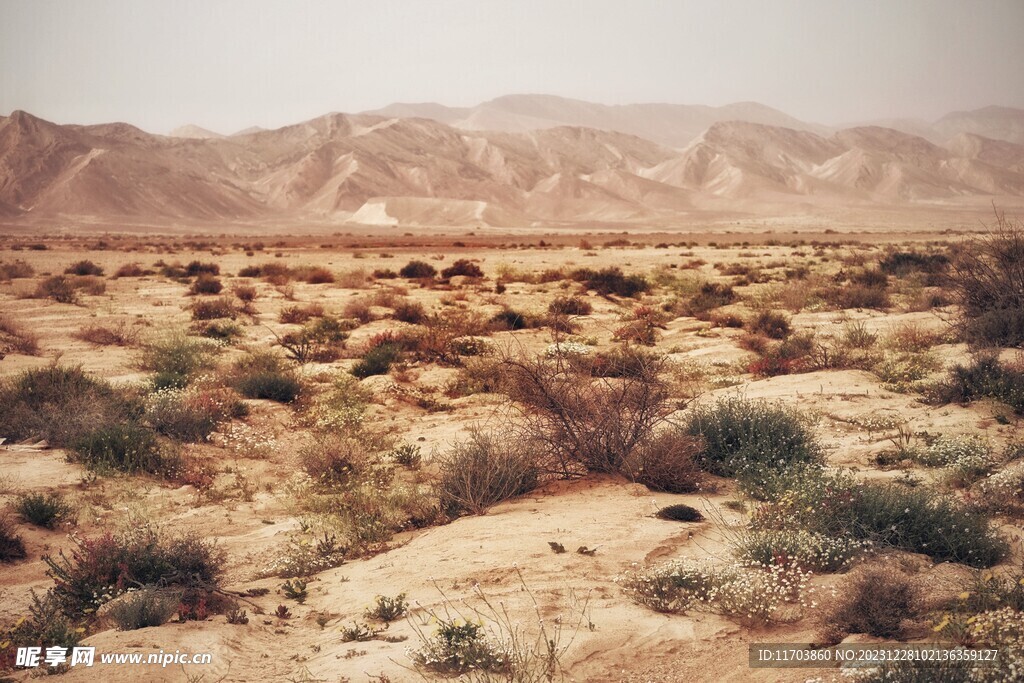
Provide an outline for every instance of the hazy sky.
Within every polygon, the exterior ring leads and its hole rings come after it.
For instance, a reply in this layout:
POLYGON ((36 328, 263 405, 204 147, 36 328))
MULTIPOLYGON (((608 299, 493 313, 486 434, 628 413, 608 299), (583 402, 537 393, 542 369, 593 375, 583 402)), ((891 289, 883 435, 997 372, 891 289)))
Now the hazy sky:
POLYGON ((571 0, 242 0, 0 0, 0 114, 21 109, 60 123, 126 121, 160 134, 187 122, 229 133, 251 125, 280 126, 334 111, 356 112, 398 101, 433 101, 464 107, 508 93, 547 93, 612 104, 650 101, 716 105, 745 100, 759 101, 803 119, 828 124, 885 117, 937 117, 949 111, 995 104, 1024 107, 1024 0, 571 0))

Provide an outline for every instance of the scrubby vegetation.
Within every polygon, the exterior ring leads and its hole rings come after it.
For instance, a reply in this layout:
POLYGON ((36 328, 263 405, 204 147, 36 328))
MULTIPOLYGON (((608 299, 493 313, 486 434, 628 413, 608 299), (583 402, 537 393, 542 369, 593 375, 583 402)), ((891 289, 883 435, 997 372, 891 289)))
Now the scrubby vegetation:
POLYGON ((230 382, 236 391, 247 398, 258 399, 267 399, 283 403, 291 403, 301 394, 303 385, 299 375, 277 354, 265 351, 250 351, 246 356, 236 361, 230 382))
POLYGON ((777 480, 791 468, 812 465, 822 461, 822 450, 805 417, 779 404, 738 399, 721 399, 714 404, 701 405, 692 410, 686 421, 685 432, 703 440, 703 447, 698 457, 699 462, 711 473, 721 476, 738 477, 747 491, 758 497, 764 497, 778 485, 777 480))
MULTIPOLYGON (((0 317, 0 354, 16 355, 0 382, 0 435, 12 452, 13 474, 0 473, 7 512, 0 521, 0 558, 9 572, 41 572, 44 553, 55 587, 32 599, 9 592, 24 621, 0 625, 0 643, 48 646, 73 643, 104 629, 132 630, 225 614, 234 634, 256 626, 291 634, 319 628, 350 644, 339 659, 360 661, 359 647, 387 649, 416 632, 406 654, 418 676, 459 675, 472 680, 558 680, 558 633, 574 616, 547 603, 565 587, 548 582, 538 596, 508 582, 507 555, 492 532, 523 529, 514 558, 551 576, 585 577, 605 602, 631 600, 662 613, 711 612, 753 629, 759 640, 815 631, 822 645, 854 636, 889 640, 935 638, 970 646, 999 644, 1010 662, 1024 661, 1020 624, 1024 600, 1012 527, 1024 514, 1024 451, 1018 431, 1024 404, 1024 367, 1013 347, 1011 297, 1014 270, 996 249, 1015 249, 1012 233, 955 243, 905 241, 883 247, 850 239, 742 235, 743 242, 651 244, 611 236, 601 244, 504 242, 499 256, 461 242, 450 252, 427 236, 405 235, 389 254, 372 239, 339 232, 311 248, 292 238, 257 247, 250 241, 106 238, 94 250, 65 239, 53 254, 76 254, 46 267, 36 253, 0 267, 11 310, 0 317), (470 569, 442 585, 456 600, 424 601, 421 572, 444 571, 448 549, 467 533, 475 539, 469 555, 451 555, 470 569), (338 598, 341 581, 373 597, 368 571, 402 582, 362 604, 338 598), (211 539, 229 538, 232 591, 219 587, 224 558, 211 539), (601 585, 602 567, 631 567, 614 592, 601 585), (211 535, 157 533, 145 518, 211 535), (482 600, 490 578, 503 594, 492 612, 482 600), (125 281, 104 281, 93 260, 125 281), (35 296, 78 304, 60 308, 35 296)), ((0 646, 0 668, 14 656, 0 646)))
POLYGON ((15 510, 25 521, 36 526, 48 529, 54 529, 61 523, 73 521, 75 517, 73 506, 67 502, 62 494, 54 492, 49 494, 35 493, 22 494, 15 503, 15 510))
POLYGON ((950 273, 951 283, 962 313, 961 329, 968 341, 983 346, 1018 346, 1024 343, 1024 239, 1024 224, 1007 219, 1003 213, 997 213, 995 225, 991 231, 959 246, 954 255, 950 273))
POLYGON ((79 368, 51 365, 38 369, 25 371, 0 383, 0 435, 12 440, 45 440, 54 446, 75 447, 84 438, 95 431, 134 420, 141 415, 141 402, 130 392, 93 377, 79 368))
POLYGON ((510 434, 491 433, 476 430, 471 432, 466 440, 455 445, 438 460, 439 475, 437 493, 443 510, 450 515, 457 515, 461 513, 482 514, 490 507, 499 502, 531 491, 538 485, 540 469, 528 445, 510 434))

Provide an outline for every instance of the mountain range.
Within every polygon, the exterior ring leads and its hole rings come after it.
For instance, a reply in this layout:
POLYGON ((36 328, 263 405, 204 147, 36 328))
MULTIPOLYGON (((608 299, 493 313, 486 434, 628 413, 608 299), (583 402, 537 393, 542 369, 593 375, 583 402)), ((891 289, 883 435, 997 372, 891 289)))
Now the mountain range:
POLYGON ((965 201, 1024 197, 1024 110, 996 107, 953 113, 933 122, 899 120, 836 128, 803 122, 762 104, 742 103, 720 107, 656 104, 609 106, 547 96, 507 96, 467 109, 431 104, 398 104, 362 114, 331 114, 273 130, 254 128, 227 136, 189 125, 168 136, 151 134, 127 124, 58 125, 18 110, 0 120, 0 217, 7 223, 51 219, 106 221, 180 220, 189 222, 303 220, 380 225, 543 225, 547 223, 669 224, 706 211, 767 212, 776 207, 892 206, 947 205, 965 201))

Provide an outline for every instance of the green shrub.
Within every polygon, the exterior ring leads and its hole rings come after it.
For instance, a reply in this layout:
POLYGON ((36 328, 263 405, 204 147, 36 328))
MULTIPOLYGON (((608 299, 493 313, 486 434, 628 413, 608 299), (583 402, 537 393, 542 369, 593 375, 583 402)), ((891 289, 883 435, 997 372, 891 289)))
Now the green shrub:
POLYGON ((401 278, 416 279, 420 279, 433 278, 437 273, 436 269, 431 265, 425 262, 417 260, 412 260, 400 269, 399 274, 401 278))
POLYGON ((27 522, 37 526, 49 529, 53 529, 61 523, 74 520, 74 508, 66 502, 62 494, 55 492, 46 495, 38 492, 21 495, 16 501, 15 509, 27 522))
POLYGON ((247 398, 272 400, 282 403, 292 403, 302 391, 303 384, 300 378, 292 368, 286 366, 284 362, 278 355, 268 352, 250 352, 247 356, 237 361, 230 381, 234 389, 247 398))
POLYGON ((156 589, 145 589, 129 593, 112 604, 107 614, 114 623, 118 631, 126 631, 162 625, 176 613, 179 605, 180 595, 172 594, 156 589))
POLYGON ((418 445, 406 443, 395 447, 389 453, 390 457, 395 463, 412 469, 416 469, 420 466, 422 458, 421 448, 418 445))
POLYGON ((723 399, 712 405, 697 406, 686 419, 684 429, 688 434, 704 439, 704 447, 698 460, 709 472, 721 476, 737 476, 749 480, 755 480, 777 470, 784 470, 793 466, 819 462, 822 457, 822 450, 804 418, 793 410, 771 403, 733 398, 723 399))
POLYGON ((419 666, 441 674, 460 674, 470 671, 477 671, 489 674, 504 674, 510 671, 512 654, 501 644, 488 637, 482 625, 474 622, 451 619, 440 620, 434 636, 429 639, 418 649, 412 652, 413 661, 419 666))
POLYGON ((263 372, 248 374, 237 379, 234 384, 237 391, 247 398, 272 400, 281 403, 291 403, 298 397, 302 390, 302 381, 292 373, 285 371, 278 372, 263 372))
POLYGON ((757 530, 744 534, 739 540, 736 551, 739 558, 754 565, 767 566, 771 565, 796 566, 803 570, 818 573, 843 571, 864 546, 863 542, 848 538, 835 538, 802 529, 772 529, 768 530, 757 530))
POLYGON ((25 559, 27 555, 22 537, 16 532, 14 525, 5 514, 0 514, 0 562, 6 563, 10 563, 20 559, 25 559))
POLYGON ((951 368, 947 377, 929 389, 927 393, 930 400, 937 403, 966 403, 983 398, 993 398, 1009 405, 1019 414, 1024 414, 1024 371, 1001 363, 996 356, 987 354, 976 355, 968 366, 957 364, 951 368))
POLYGON ((762 506, 755 512, 752 522, 757 529, 804 529, 834 538, 849 538, 927 555, 937 560, 957 562, 977 567, 991 566, 1002 560, 1008 552, 1007 544, 990 525, 985 515, 968 508, 953 498, 924 487, 910 488, 894 483, 859 483, 847 474, 807 470, 793 473, 788 486, 780 487, 772 503, 762 506))
POLYGON ((207 321, 194 324, 192 329, 197 334, 202 337, 215 340, 229 345, 244 335, 242 327, 233 321, 222 319, 207 321))
POLYGON ((408 610, 409 605, 406 599, 406 593, 401 593, 393 597, 379 595, 375 597, 373 606, 367 609, 364 614, 367 618, 374 619, 388 623, 405 616, 408 610))
POLYGON ((164 475, 173 472, 178 463, 177 458, 170 452, 162 448, 153 431, 133 422, 113 423, 82 434, 71 446, 72 452, 71 457, 90 468, 101 472, 116 471, 131 473, 141 472, 164 475))
POLYGON ((102 276, 104 271, 103 268, 95 264, 89 260, 82 260, 72 265, 65 269, 64 274, 68 275, 87 276, 102 276))
POLYGON ((657 567, 644 568, 630 572, 618 580, 634 601, 656 611, 669 613, 697 610, 720 614, 749 624, 762 626, 777 620, 784 603, 798 600, 807 576, 797 569, 774 565, 766 568, 750 568, 735 564, 719 566, 698 563, 688 560, 676 560, 657 567))
POLYGON ((198 371, 212 369, 215 365, 215 356, 218 351, 217 346, 209 341, 191 338, 181 333, 171 333, 149 342, 144 346, 140 365, 143 369, 155 373, 160 380, 159 384, 154 380, 156 386, 185 386, 198 371))
POLYGON ((385 375, 390 371, 391 365, 401 357, 401 347, 394 343, 383 343, 375 346, 365 353, 361 359, 352 367, 351 374, 360 379, 376 375, 385 375))
POLYGON ((99 426, 133 419, 141 413, 141 404, 125 390, 117 388, 103 380, 92 377, 79 368, 53 365, 27 370, 13 377, 0 381, 0 435, 14 441, 33 439, 46 439, 52 446, 63 447, 71 445, 84 433, 99 426))
POLYGON ((490 507, 504 500, 532 491, 538 484, 539 470, 531 449, 510 435, 474 430, 470 431, 467 439, 457 444, 437 459, 439 474, 436 491, 443 510, 453 516, 462 513, 482 514, 490 507))
POLYGON ((323 316, 305 324, 300 331, 289 333, 278 339, 279 344, 293 360, 301 364, 312 362, 330 362, 339 358, 348 336, 348 325, 333 316, 323 316))

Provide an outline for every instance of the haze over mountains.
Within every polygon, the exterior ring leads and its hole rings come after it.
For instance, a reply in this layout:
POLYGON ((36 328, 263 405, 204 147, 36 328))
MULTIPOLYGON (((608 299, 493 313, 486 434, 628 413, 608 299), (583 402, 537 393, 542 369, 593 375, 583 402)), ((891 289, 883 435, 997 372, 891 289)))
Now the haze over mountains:
POLYGON ((87 126, 53 124, 21 111, 0 118, 0 216, 6 220, 90 220, 270 221, 287 218, 380 225, 540 225, 558 223, 669 225, 707 211, 767 212, 795 205, 807 210, 840 206, 947 205, 984 198, 1024 198, 1024 110, 996 107, 949 114, 933 123, 901 120, 836 129, 801 121, 764 105, 749 102, 717 107, 658 104, 608 106, 548 96, 507 96, 467 109, 431 104, 398 104, 358 115, 331 114, 274 130, 249 129, 229 136, 188 125, 162 137, 122 123, 87 126))

